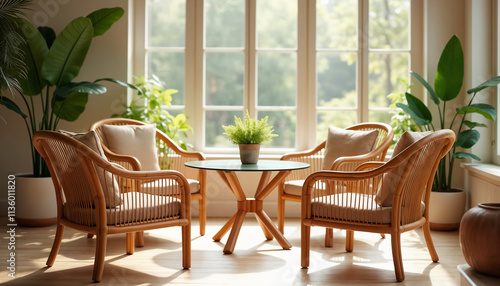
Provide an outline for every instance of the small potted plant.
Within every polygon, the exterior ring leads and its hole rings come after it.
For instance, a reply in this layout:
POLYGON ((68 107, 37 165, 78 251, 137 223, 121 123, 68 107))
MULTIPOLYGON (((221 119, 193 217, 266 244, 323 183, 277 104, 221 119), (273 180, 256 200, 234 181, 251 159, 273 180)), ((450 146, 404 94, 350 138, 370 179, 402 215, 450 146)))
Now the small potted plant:
POLYGON ((273 134, 274 128, 268 124, 268 115, 260 120, 251 119, 247 110, 244 123, 241 118, 235 117, 235 125, 222 126, 225 131, 224 135, 226 135, 232 143, 239 145, 241 162, 244 164, 257 164, 260 150, 260 144, 268 141, 272 141, 272 138, 278 136, 277 134, 273 134))

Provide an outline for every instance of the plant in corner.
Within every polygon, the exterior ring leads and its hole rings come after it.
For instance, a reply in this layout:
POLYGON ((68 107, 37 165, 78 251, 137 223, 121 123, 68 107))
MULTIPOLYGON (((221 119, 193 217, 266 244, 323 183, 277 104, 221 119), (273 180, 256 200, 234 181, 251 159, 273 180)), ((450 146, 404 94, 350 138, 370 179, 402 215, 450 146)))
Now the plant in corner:
MULTIPOLYGON (((12 99, 6 96, 0 96, 0 104, 20 115, 24 119, 30 142, 32 135, 38 130, 56 130, 60 120, 75 121, 85 109, 89 94, 102 94, 107 91, 105 86, 96 83, 105 80, 126 85, 128 84, 112 79, 101 79, 93 81, 72 82, 82 67, 93 38, 104 34, 124 13, 123 8, 105 8, 93 12, 86 17, 79 17, 70 22, 57 37, 53 29, 46 27, 35 28, 31 23, 17 16, 16 21, 24 36, 17 52, 23 55, 27 70, 25 74, 19 73, 16 78, 22 90, 16 88, 12 94, 12 99), (23 103, 18 106, 19 99, 23 103)), ((32 144, 31 149, 34 177, 46 177, 50 176, 47 166, 32 144)))
POLYGON ((235 115, 235 125, 222 126, 225 131, 224 135, 226 135, 232 143, 239 145, 240 151, 240 156, 242 163, 247 164, 245 163, 252 164, 257 163, 260 149, 260 144, 265 142, 272 141, 272 138, 278 136, 277 134, 273 134, 274 128, 268 124, 268 115, 260 120, 251 119, 247 110, 244 122, 235 115))
POLYGON ((500 81, 500 77, 495 77, 467 91, 471 96, 467 104, 463 106, 455 101, 462 100, 458 96, 462 86, 464 75, 464 60, 463 51, 458 37, 453 36, 446 45, 439 59, 433 90, 430 84, 415 72, 410 72, 425 88, 429 92, 431 100, 435 105, 439 113, 439 126, 434 126, 431 113, 424 103, 410 93, 406 93, 407 104, 398 103, 397 106, 401 108, 411 116, 417 124, 423 126, 425 130, 432 130, 448 128, 454 131, 457 137, 451 150, 440 160, 433 182, 428 216, 431 230, 454 230, 458 228, 464 212, 466 196, 464 191, 452 188, 452 178, 455 159, 463 159, 468 158, 480 160, 478 156, 467 152, 463 152, 457 148, 469 149, 478 142, 480 135, 476 128, 487 126, 482 123, 470 121, 471 114, 478 114, 489 120, 495 121, 496 117, 496 111, 494 107, 485 103, 474 103, 477 94, 485 88, 498 85, 500 81))
MULTIPOLYGON (((414 72, 410 72, 425 88, 429 92, 431 100, 436 106, 439 112, 439 129, 453 129, 457 136, 454 146, 444 158, 440 161, 433 184, 433 191, 446 192, 451 192, 452 175, 455 159, 463 159, 468 158, 480 160, 478 156, 471 153, 459 151, 457 148, 469 149, 479 141, 480 134, 475 128, 487 126, 482 123, 471 121, 467 115, 474 113, 481 115, 485 118, 492 121, 496 120, 496 111, 494 107, 485 103, 474 103, 475 96, 485 88, 500 84, 500 76, 494 77, 467 91, 471 96, 468 104, 455 108, 451 101, 457 98, 462 86, 464 75, 464 59, 462 47, 457 36, 453 36, 446 45, 440 57, 438 65, 433 89, 429 83, 418 74, 414 72)), ((398 103, 397 105, 410 115, 416 122, 427 130, 436 130, 432 120, 432 116, 430 111, 420 99, 406 92, 407 104, 398 103)))

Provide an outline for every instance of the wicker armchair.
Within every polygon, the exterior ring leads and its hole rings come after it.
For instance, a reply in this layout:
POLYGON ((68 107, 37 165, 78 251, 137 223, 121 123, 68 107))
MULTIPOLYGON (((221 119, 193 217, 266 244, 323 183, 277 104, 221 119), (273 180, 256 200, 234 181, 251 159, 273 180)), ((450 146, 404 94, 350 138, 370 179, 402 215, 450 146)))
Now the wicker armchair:
MULTIPOLYGON (((185 166, 184 163, 190 161, 205 160, 205 156, 200 152, 190 151, 186 151, 181 148, 164 133, 156 128, 156 145, 159 165, 162 170, 175 170, 180 172, 187 178, 191 188, 191 200, 195 200, 199 201, 199 213, 200 235, 204 236, 206 225, 206 170, 196 170, 185 166)), ((146 123, 136 120, 120 118, 109 118, 95 122, 89 129, 96 132, 101 139, 104 151, 109 160, 119 164, 130 170, 141 170, 140 164, 136 158, 122 154, 116 154, 107 148, 106 140, 101 129, 102 125, 146 125, 146 123)), ((142 236, 138 235, 137 239, 142 242, 142 236)))
MULTIPOLYGON (((310 168, 296 171, 292 171, 285 181, 281 183, 278 189, 278 229, 284 234, 285 206, 285 201, 301 202, 301 196, 300 192, 304 181, 306 177, 315 172, 322 170, 325 153, 326 140, 311 150, 299 152, 289 153, 282 156, 281 160, 288 160, 310 163, 310 168)), ((368 161, 384 161, 388 149, 392 141, 394 134, 393 130, 388 124, 369 122, 357 124, 344 129, 349 130, 354 130, 363 131, 378 130, 379 131, 374 148, 371 152, 362 155, 349 157, 339 157, 333 164, 331 170, 346 171, 353 171, 361 164, 368 161)), ((325 238, 325 245, 329 247, 333 246, 333 230, 328 229, 325 238)))
MULTIPOLYGON (((174 226, 182 226, 182 266, 186 269, 191 267, 191 244, 190 193, 188 181, 182 174, 176 171, 130 171, 108 161, 97 152, 100 146, 93 148, 64 134, 50 131, 37 131, 33 137, 33 144, 47 162, 56 191, 57 207, 57 229, 53 245, 46 264, 51 267, 54 263, 62 240, 64 227, 96 235, 95 259, 92 279, 97 282, 102 279, 108 234, 126 233, 126 252, 131 255, 134 251, 134 232, 174 226), (156 188, 152 193, 139 193, 140 184, 154 181, 156 188)), ((93 137, 93 142, 100 142, 95 132, 89 132, 93 137)))
POLYGON ((408 146, 386 163, 382 162, 368 162, 358 168, 356 172, 319 171, 312 174, 305 181, 302 192, 301 237, 301 264, 304 268, 309 266, 310 238, 310 226, 317 226, 347 230, 346 243, 346 251, 353 251, 354 231, 363 231, 377 233, 387 233, 391 235, 392 252, 397 281, 404 281, 404 275, 401 250, 401 233, 415 229, 422 226, 426 243, 431 257, 435 263, 439 260, 431 238, 428 218, 429 210, 428 206, 434 175, 440 160, 450 149, 454 143, 455 135, 452 130, 441 130, 424 136, 408 146))

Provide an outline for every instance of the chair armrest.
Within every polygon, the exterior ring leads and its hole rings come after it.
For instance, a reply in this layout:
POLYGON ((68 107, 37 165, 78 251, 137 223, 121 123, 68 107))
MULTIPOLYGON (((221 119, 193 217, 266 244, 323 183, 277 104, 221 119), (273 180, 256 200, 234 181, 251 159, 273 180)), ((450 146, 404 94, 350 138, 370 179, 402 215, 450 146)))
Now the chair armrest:
POLYGON ((357 166, 363 163, 370 161, 379 161, 384 158, 377 158, 382 155, 380 150, 374 150, 365 154, 354 156, 350 156, 340 157, 336 159, 332 165, 331 170, 344 170, 349 171, 356 170, 357 166))
POLYGON ((363 163, 357 167, 355 171, 358 172, 362 171, 366 171, 374 169, 379 167, 385 164, 387 162, 374 161, 371 161, 363 163))
POLYGON ((117 163, 126 169, 123 165, 120 164, 120 162, 130 165, 132 170, 137 171, 143 170, 142 169, 141 164, 137 158, 129 155, 118 154, 113 152, 110 150, 104 145, 102 145, 103 150, 105 154, 108 159, 109 160, 115 163, 117 163))

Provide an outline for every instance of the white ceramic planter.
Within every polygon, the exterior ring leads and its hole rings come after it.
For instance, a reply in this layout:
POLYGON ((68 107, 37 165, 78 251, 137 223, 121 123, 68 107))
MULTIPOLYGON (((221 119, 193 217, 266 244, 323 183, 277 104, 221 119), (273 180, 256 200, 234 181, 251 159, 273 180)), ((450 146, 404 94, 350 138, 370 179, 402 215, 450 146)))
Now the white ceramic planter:
POLYGON ((57 206, 54 186, 51 177, 44 177, 36 178, 25 174, 20 175, 16 175, 15 181, 16 183, 16 212, 15 219, 18 224, 26 226, 48 226, 56 223, 57 219, 57 206))
POLYGON ((431 192, 430 200, 429 204, 430 204, 429 214, 430 228, 434 230, 455 230, 459 228, 461 219, 465 212, 466 194, 464 190, 459 190, 456 192, 431 192))

